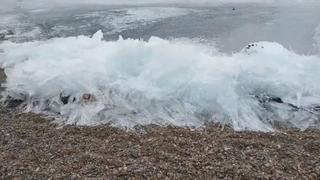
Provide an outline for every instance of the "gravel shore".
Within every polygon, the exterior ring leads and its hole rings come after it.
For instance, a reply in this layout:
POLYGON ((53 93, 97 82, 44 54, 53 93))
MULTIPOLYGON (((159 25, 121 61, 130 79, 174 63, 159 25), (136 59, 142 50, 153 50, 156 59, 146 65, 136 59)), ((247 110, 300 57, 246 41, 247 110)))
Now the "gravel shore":
POLYGON ((204 129, 194 130, 185 128, 152 126, 139 128, 134 132, 130 132, 108 126, 87 127, 71 126, 60 127, 54 124, 49 120, 30 113, 26 114, 14 109, 0 106, 0 179, 84 179, 88 178, 99 179, 145 179, 149 178, 156 179, 245 179, 320 179, 320 130, 308 130, 304 132, 296 130, 285 130, 275 133, 243 132, 235 132, 229 127, 222 128, 217 125, 209 125, 204 129))
POLYGON ((235 132, 229 128, 223 128, 213 125, 201 130, 194 130, 172 127, 142 127, 136 132, 128 132, 107 126, 89 127, 76 127, 72 126, 58 127, 49 121, 34 114, 21 114, 11 109, 0 108, 0 179, 18 177, 24 179, 45 179, 112 178, 126 179, 130 177, 139 179, 151 177, 157 179, 170 178, 205 179, 209 178, 224 179, 275 179, 279 178, 286 179, 320 179, 320 132, 316 130, 310 130, 303 132, 291 130, 280 133, 235 132))

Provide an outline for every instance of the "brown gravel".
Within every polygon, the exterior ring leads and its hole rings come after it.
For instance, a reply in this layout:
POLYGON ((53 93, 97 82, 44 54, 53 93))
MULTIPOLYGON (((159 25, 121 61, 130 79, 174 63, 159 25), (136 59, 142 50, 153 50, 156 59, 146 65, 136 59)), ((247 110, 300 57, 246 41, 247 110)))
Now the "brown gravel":
POLYGON ((226 179, 274 179, 278 178, 289 179, 320 179, 320 131, 310 130, 303 132, 291 130, 284 133, 269 134, 250 132, 235 132, 228 128, 222 129, 216 126, 209 126, 202 130, 194 130, 171 127, 142 127, 136 132, 128 132, 107 126, 91 127, 79 127, 69 126, 60 128, 35 114, 19 114, 15 111, 2 108, 0 112, 0 179, 19 177, 26 179, 50 179, 112 178, 116 179, 141 178, 151 177, 157 179, 170 178, 205 179, 209 178, 226 179))
POLYGON ((293 130, 286 130, 279 133, 235 132, 231 129, 211 125, 201 130, 193 130, 184 128, 151 126, 147 127, 139 127, 136 132, 129 132, 108 126, 88 127, 77 127, 73 126, 59 127, 38 115, 20 113, 16 110, 0 107, 0 179, 85 179, 89 178, 100 179, 178 179, 320 179, 320 130, 308 130, 304 132, 293 130))

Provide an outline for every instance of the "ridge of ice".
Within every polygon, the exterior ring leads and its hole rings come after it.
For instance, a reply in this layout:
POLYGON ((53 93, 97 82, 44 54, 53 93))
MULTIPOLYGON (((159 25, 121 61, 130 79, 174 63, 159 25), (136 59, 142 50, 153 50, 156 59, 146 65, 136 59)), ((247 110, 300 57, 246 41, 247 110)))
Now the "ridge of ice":
POLYGON ((54 114, 59 122, 68 124, 93 125, 104 123, 111 123, 116 126, 127 127, 150 124, 186 126, 201 126, 207 121, 231 124, 236 130, 249 130, 272 131, 276 124, 284 124, 302 129, 312 126, 318 126, 320 114, 317 108, 320 103, 320 82, 319 78, 320 60, 319 56, 303 56, 286 49, 279 44, 270 42, 257 42, 230 56, 218 53, 207 47, 188 41, 171 41, 153 37, 148 41, 129 39, 120 39, 116 41, 102 41, 103 33, 99 31, 90 38, 85 36, 62 38, 55 38, 50 40, 21 43, 5 42, 0 44, 0 48, 4 51, 0 60, 1 67, 5 69, 7 79, 5 97, 23 100, 26 105, 26 110, 41 113, 54 114), (70 96, 67 104, 62 103, 61 96, 70 96), (83 97, 92 95, 92 99, 83 97))

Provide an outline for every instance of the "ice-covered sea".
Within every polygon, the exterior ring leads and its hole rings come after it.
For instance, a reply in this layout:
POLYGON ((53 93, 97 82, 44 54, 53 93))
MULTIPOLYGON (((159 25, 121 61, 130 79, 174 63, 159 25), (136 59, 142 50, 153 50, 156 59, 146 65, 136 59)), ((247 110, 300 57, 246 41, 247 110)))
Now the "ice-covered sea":
POLYGON ((20 100, 23 110, 54 116, 60 124, 95 125, 109 123, 119 127, 133 127, 137 125, 155 124, 200 127, 206 122, 218 122, 232 125, 237 130, 251 130, 272 131, 275 126, 281 125, 303 129, 320 126, 320 4, 288 5, 260 4, 218 4, 210 6, 172 5, 132 6, 85 6, 33 9, 17 7, 14 11, 0 13, 0 55, 0 66, 5 69, 7 79, 3 102, 20 100))

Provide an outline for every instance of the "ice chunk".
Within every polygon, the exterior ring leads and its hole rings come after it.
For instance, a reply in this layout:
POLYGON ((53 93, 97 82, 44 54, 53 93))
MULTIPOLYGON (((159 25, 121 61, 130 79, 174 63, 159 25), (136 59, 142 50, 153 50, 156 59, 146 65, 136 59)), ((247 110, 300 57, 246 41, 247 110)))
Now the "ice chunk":
POLYGON ((103 32, 100 30, 96 32, 92 37, 92 39, 96 40, 97 41, 101 41, 103 38, 103 32))

